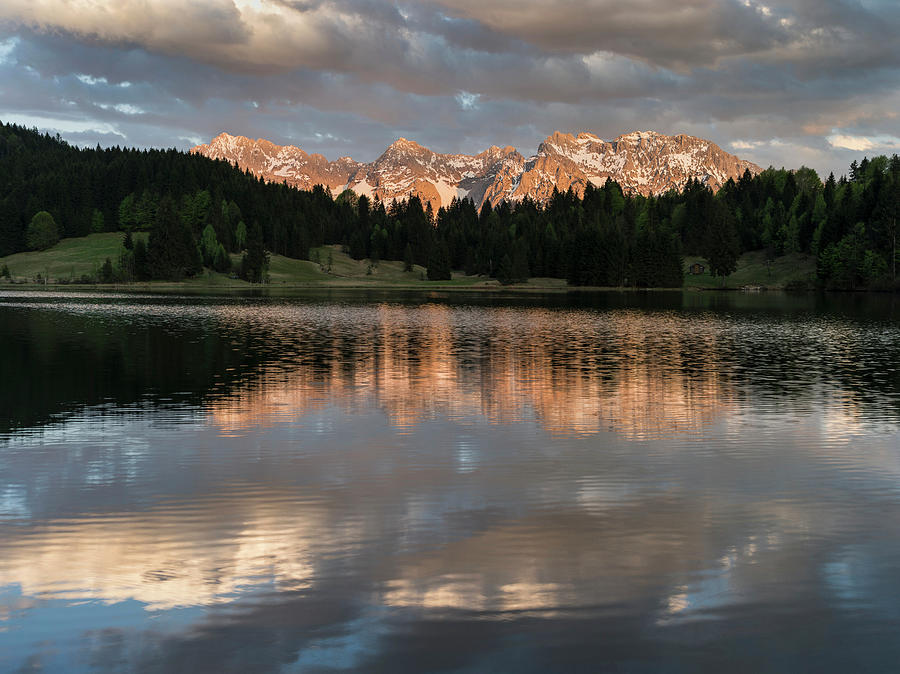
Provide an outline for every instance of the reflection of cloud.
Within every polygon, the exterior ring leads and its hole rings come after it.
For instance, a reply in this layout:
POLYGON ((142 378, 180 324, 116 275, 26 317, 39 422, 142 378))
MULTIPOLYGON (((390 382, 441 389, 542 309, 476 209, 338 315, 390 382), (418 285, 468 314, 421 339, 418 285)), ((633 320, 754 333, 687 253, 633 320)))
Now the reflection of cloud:
MULTIPOLYGON (((740 604, 766 573, 755 570, 757 548, 751 542, 740 547, 728 546, 723 553, 731 563, 704 567, 711 541, 701 533, 703 514, 686 509, 674 514, 655 509, 645 500, 642 504, 617 510, 621 524, 608 528, 591 528, 591 522, 574 515, 520 521, 514 526, 501 526, 450 545, 427 557, 401 560, 400 575, 385 584, 381 601, 387 605, 432 610, 452 609, 487 613, 538 612, 544 619, 574 611, 635 603, 662 606, 657 625, 667 625, 676 620, 702 618, 721 608, 740 604), (676 584, 668 593, 658 597, 661 582, 683 576, 690 580, 676 584)), ((772 588, 759 588, 756 600, 765 600, 772 588)), ((779 591, 783 592, 791 573, 783 569, 785 582, 779 591)), ((778 548, 766 547, 770 561, 778 548)), ((797 569, 802 578, 810 569, 797 569)))
MULTIPOLYGON (((563 588, 553 583, 543 583, 526 580, 518 580, 495 587, 491 596, 486 595, 487 588, 483 578, 476 574, 467 576, 447 576, 429 579, 427 583, 417 583, 407 578, 393 580, 388 583, 382 601, 387 605, 397 607, 412 607, 428 609, 459 609, 471 611, 517 611, 542 610, 559 608, 564 597, 564 590, 571 598, 574 588, 563 588)), ((549 617, 544 611, 543 616, 549 617)))
POLYGON ((0 576, 21 585, 23 594, 32 597, 74 599, 92 598, 111 603, 133 599, 143 602, 152 610, 225 603, 258 584, 273 583, 279 591, 300 589, 309 586, 314 562, 310 548, 324 537, 326 512, 309 506, 292 510, 268 493, 233 493, 210 499, 173 504, 146 512, 80 519, 49 521, 23 539, 8 538, 0 547, 0 576))
POLYGON ((681 613, 688 609, 691 605, 686 590, 688 589, 684 586, 679 586, 675 591, 675 593, 669 596, 666 600, 666 610, 671 614, 681 613))
MULTIPOLYGON (((0 490, 0 578, 30 599, 7 602, 10 630, 35 597, 116 602, 133 599, 155 610, 186 606, 215 606, 152 653, 167 652, 167 664, 227 661, 238 649, 247 662, 319 661, 349 652, 364 657, 407 650, 456 619, 478 640, 484 634, 582 621, 590 635, 604 619, 625 638, 668 635, 710 617, 739 630, 760 606, 822 608, 822 598, 885 610, 876 588, 889 586, 893 560, 877 533, 868 546, 845 555, 845 542, 897 527, 896 401, 871 403, 868 371, 891 360, 894 344, 882 324, 749 319, 684 312, 585 311, 431 306, 298 305, 287 302, 181 304, 120 298, 108 307, 93 299, 54 305, 55 328, 39 346, 51 353, 62 336, 76 346, 126 342, 111 324, 119 322, 139 338, 131 359, 149 364, 144 327, 173 328, 183 344, 202 343, 211 376, 235 368, 234 377, 206 389, 208 378, 184 381, 208 396, 97 408, 10 438, 1 455, 6 488, 0 490), (79 329, 102 314, 107 319, 95 342, 79 329), (247 360, 222 358, 242 350, 247 360)), ((52 313, 28 296, 31 318, 52 313)), ((154 639, 153 629, 129 630, 135 640, 154 639)), ((22 622, 28 629, 42 620, 35 609, 22 622)), ((92 606, 97 622, 116 613, 92 606)))
POLYGON ((11 598, 6 596, 0 604, 0 632, 6 631, 9 628, 1 623, 7 622, 14 618, 16 614, 38 606, 39 602, 35 599, 22 596, 18 596, 11 598))

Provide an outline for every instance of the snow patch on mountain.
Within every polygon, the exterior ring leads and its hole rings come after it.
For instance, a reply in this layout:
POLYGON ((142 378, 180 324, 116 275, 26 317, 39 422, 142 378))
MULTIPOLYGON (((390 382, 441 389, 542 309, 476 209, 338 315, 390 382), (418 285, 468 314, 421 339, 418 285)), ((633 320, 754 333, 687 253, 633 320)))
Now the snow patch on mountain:
POLYGON ((398 138, 376 161, 366 164, 344 156, 332 162, 319 154, 308 154, 294 145, 278 146, 264 139, 254 139, 222 133, 207 144, 195 146, 190 152, 228 161, 269 181, 284 182, 305 190, 321 184, 336 193, 346 189, 387 202, 416 196, 436 209, 450 204, 454 198, 472 198, 477 205, 529 198, 542 203, 551 197, 554 189, 582 194, 588 183, 601 187, 608 178, 617 182, 627 191, 648 195, 682 188, 688 180, 697 179, 717 190, 730 178, 737 179, 746 171, 756 174, 761 168, 724 151, 709 141, 685 135, 668 136, 652 131, 634 131, 608 142, 591 133, 571 134, 556 132, 540 143, 536 154, 526 159, 515 148, 492 146, 477 155, 436 153, 407 138, 398 138))

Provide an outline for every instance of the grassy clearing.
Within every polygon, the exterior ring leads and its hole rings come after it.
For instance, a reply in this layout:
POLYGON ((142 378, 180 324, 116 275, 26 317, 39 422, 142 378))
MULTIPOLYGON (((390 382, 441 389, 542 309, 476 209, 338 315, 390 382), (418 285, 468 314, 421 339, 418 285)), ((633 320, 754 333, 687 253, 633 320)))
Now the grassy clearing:
MULTIPOLYGON (((747 286, 756 286, 775 289, 790 287, 812 286, 815 281, 815 259, 812 255, 790 254, 772 260, 770 265, 766 265, 766 256, 764 251, 754 251, 744 254, 738 261, 737 270, 726 279, 726 287, 731 288, 747 286)), ((708 272, 698 276, 687 274, 685 278, 685 288, 721 288, 721 278, 711 276, 708 272)), ((694 263, 707 264, 701 257, 685 257, 685 268, 694 263)))
MULTIPOLYGON (((272 255, 270 259, 270 286, 295 286, 372 287, 385 286, 410 288, 454 287, 480 289, 499 288, 497 280, 454 273, 451 281, 427 282, 425 268, 416 264, 411 272, 404 272, 401 261, 381 261, 373 265, 367 260, 352 260, 337 244, 312 249, 311 257, 319 259, 321 263, 272 255), (330 270, 326 267, 330 256, 330 270)), ((0 266, 7 265, 15 281, 32 281, 38 276, 51 278, 51 282, 79 280, 82 275, 95 276, 107 256, 116 264, 122 249, 123 233, 102 233, 80 238, 65 239, 46 251, 18 253, 0 259, 0 266)), ((764 251, 746 253, 739 259, 737 272, 728 277, 726 287, 759 286, 769 288, 781 288, 813 283, 815 276, 815 258, 807 255, 789 255, 778 258, 767 266, 764 251)), ((251 284, 205 269, 202 274, 176 284, 196 288, 246 288, 251 284)), ((565 279, 531 278, 527 283, 509 287, 522 290, 564 290, 567 286, 565 279)), ((685 288, 721 288, 721 280, 706 273, 699 276, 685 275, 685 288)), ((686 257, 685 268, 695 262, 705 263, 700 257, 686 257)), ((231 257, 235 268, 239 268, 241 256, 233 253, 231 257)), ((141 286, 173 285, 165 282, 155 282, 141 286)))
MULTIPOLYGON (((67 280, 78 279, 83 275, 93 276, 108 256, 116 265, 123 248, 123 234, 119 232, 93 234, 84 237, 64 239, 48 250, 24 252, 0 258, 0 267, 7 264, 13 279, 30 281, 40 274, 42 278, 48 277, 53 280, 67 280)), ((134 238, 147 236, 143 233, 137 233, 134 238)))
MULTIPOLYGON (((426 280, 426 269, 416 264, 411 272, 403 272, 403 263, 399 261, 381 261, 373 265, 367 260, 354 260, 342 251, 339 245, 319 247, 313 251, 324 264, 331 260, 330 270, 324 270, 319 263, 271 254, 269 271, 270 285, 289 286, 380 286, 417 287, 490 285, 496 283, 480 277, 470 277, 455 272, 451 281, 432 282, 426 280)), ((38 277, 50 279, 50 283, 79 281, 83 275, 96 277, 99 269, 108 256, 116 265, 123 248, 123 233, 102 233, 76 238, 64 239, 48 250, 19 253, 0 258, 0 266, 7 265, 15 282, 32 282, 38 277)), ((180 286, 195 287, 241 288, 251 286, 246 282, 205 268, 202 274, 176 283, 180 286)), ((235 269, 240 267, 241 255, 232 253, 231 258, 235 269)), ((142 286, 173 285, 172 282, 139 283, 142 286)), ((136 238, 147 234, 135 234, 136 238)))
POLYGON ((426 268, 415 264, 412 271, 405 272, 401 261, 380 261, 373 265, 369 259, 355 260, 343 252, 340 245, 327 245, 310 250, 310 256, 320 262, 293 259, 275 255, 271 255, 269 273, 271 284, 301 284, 343 286, 375 286, 388 285, 408 287, 455 286, 473 285, 486 282, 484 278, 467 276, 454 272, 452 280, 436 282, 426 281, 426 268))

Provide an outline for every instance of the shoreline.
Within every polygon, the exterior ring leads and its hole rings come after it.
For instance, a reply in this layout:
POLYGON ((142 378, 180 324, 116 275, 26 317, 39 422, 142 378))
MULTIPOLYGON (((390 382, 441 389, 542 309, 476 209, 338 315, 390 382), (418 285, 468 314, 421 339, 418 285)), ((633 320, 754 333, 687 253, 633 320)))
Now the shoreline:
POLYGON ((312 282, 308 283, 228 284, 204 283, 193 281, 155 281, 142 282, 102 284, 54 283, 27 283, 0 282, 0 290, 79 292, 157 292, 164 293, 178 291, 188 293, 195 291, 205 294, 255 294, 285 291, 342 291, 453 292, 487 294, 561 294, 599 292, 636 293, 647 292, 746 293, 778 292, 803 293, 817 293, 824 292, 885 294, 885 291, 862 290, 829 290, 809 288, 791 289, 772 286, 741 287, 737 286, 715 287, 688 285, 681 287, 572 286, 564 285, 548 285, 481 283, 463 285, 438 281, 412 284, 377 283, 330 283, 312 282))

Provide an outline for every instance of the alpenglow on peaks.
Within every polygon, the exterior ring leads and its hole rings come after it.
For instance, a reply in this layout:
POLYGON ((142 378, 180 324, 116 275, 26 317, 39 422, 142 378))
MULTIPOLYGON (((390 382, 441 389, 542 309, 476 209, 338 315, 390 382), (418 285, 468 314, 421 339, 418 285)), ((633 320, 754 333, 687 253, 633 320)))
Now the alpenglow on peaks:
POLYGON ((280 146, 263 139, 254 140, 222 133, 207 144, 197 145, 190 152, 226 160, 267 180, 306 189, 323 184, 335 194, 347 189, 387 202, 415 195, 435 209, 449 204, 453 198, 471 198, 479 207, 485 202, 515 201, 527 197, 542 203, 549 199, 555 188, 563 192, 571 187, 580 196, 588 182, 600 187, 609 178, 618 182, 625 191, 652 196, 682 187, 694 177, 715 191, 731 178, 738 180, 744 172, 759 173, 761 167, 726 152, 710 141, 682 134, 672 136, 648 131, 625 134, 609 142, 589 133, 570 134, 555 132, 540 144, 535 155, 526 158, 513 147, 493 146, 476 155, 436 153, 403 137, 394 142, 372 163, 360 163, 346 156, 331 162, 320 154, 309 154, 294 145, 280 146))

